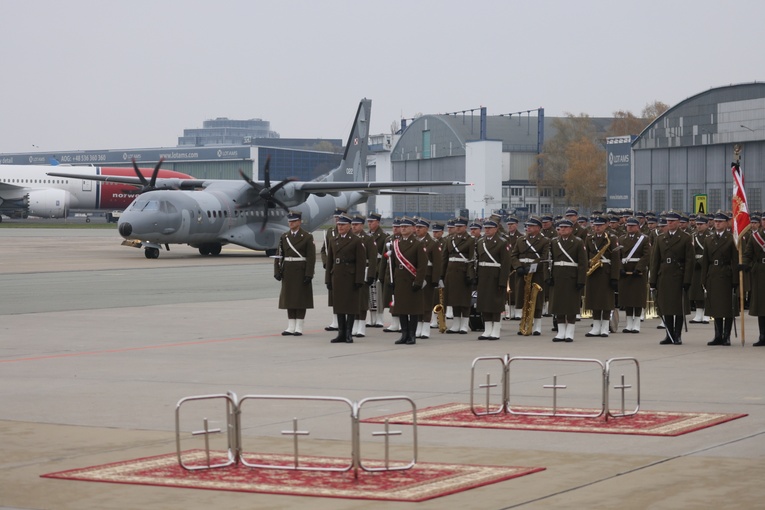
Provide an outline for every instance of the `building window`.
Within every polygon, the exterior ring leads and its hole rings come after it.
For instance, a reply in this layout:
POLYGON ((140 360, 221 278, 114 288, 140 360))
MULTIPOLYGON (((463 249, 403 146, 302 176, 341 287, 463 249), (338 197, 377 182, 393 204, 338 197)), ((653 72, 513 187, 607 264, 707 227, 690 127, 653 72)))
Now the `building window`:
POLYGON ((550 197, 552 196, 552 192, 551 188, 542 188, 540 191, 540 196, 543 197, 550 197))
POLYGON ((684 202, 684 194, 683 190, 677 189, 673 189, 671 196, 671 208, 676 211, 685 211, 684 202))
POLYGON ((558 188, 556 191, 556 197, 565 197, 565 188, 558 188))
POLYGON ((530 198, 537 197, 537 188, 527 188, 526 191, 526 196, 530 198))
POLYGON ((542 203, 544 204, 540 204, 540 208, 541 214, 550 214, 552 210, 552 208, 551 204, 547 203, 542 203))
POLYGON ((644 212, 648 210, 648 190, 637 190, 637 209, 644 212))
POLYGON ((757 211, 761 211, 762 207, 762 203, 761 188, 750 188, 746 189, 747 199, 747 204, 750 212, 757 211))
POLYGON ((660 189, 656 189, 654 192, 654 207, 657 213, 666 209, 666 190, 660 189))
POLYGON ((427 159, 431 158, 431 134, 429 130, 422 131, 422 158, 427 159))
POLYGON ((709 213, 711 213, 721 209, 721 189, 709 189, 709 213))
POLYGON ((516 197, 522 197, 523 195, 523 188, 519 187, 514 187, 510 188, 511 196, 516 197))
POLYGON ((536 204, 528 204, 528 210, 529 214, 536 214, 536 204))

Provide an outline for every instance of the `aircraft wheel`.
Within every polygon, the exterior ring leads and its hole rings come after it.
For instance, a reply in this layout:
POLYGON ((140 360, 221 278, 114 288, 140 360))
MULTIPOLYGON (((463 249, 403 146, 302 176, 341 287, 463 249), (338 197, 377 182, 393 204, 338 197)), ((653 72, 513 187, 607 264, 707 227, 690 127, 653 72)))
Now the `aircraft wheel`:
POLYGON ((265 253, 267 257, 272 257, 276 255, 277 251, 276 249, 267 249, 266 248, 265 253))
POLYGON ((159 258, 159 249, 155 248, 146 248, 145 251, 145 257, 148 259, 155 259, 159 258))
POLYGON ((90 217, 86 217, 86 218, 85 222, 88 223, 90 223, 90 217))
POLYGON ((219 244, 214 244, 216 245, 210 245, 209 248, 209 254, 213 256, 215 256, 220 255, 222 248, 223 247, 219 244))
POLYGON ((210 255, 210 251, 208 245, 203 245, 198 248, 199 253, 204 256, 210 255))

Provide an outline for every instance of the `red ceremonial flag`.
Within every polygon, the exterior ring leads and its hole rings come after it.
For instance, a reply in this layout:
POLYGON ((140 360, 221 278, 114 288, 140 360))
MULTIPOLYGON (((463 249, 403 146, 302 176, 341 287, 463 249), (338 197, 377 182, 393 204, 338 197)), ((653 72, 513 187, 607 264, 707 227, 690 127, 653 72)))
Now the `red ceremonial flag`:
POLYGON ((740 237, 743 236, 750 227, 750 217, 739 163, 736 162, 732 164, 733 184, 732 206, 733 226, 733 232, 734 240, 737 246, 740 237))

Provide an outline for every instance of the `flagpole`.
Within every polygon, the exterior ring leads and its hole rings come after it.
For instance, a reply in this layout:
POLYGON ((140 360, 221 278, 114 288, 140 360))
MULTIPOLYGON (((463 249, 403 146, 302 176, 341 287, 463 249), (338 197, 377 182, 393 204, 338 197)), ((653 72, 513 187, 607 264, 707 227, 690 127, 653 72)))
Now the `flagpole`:
MULTIPOLYGON (((745 347, 745 327, 744 304, 744 283, 743 285, 744 276, 743 271, 739 270, 739 308, 741 327, 741 346, 745 347)), ((743 263, 743 251, 741 239, 740 237, 737 243, 738 259, 739 269, 743 263)), ((738 165, 740 161, 741 146, 737 144, 734 147, 734 162, 738 165)), ((736 221, 734 217, 734 222, 736 221)))

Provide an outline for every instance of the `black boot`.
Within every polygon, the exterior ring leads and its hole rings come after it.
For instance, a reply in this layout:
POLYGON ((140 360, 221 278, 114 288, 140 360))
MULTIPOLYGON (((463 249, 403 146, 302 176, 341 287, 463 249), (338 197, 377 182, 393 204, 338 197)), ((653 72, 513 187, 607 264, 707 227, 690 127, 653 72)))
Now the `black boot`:
POLYGON ((723 343, 720 345, 731 346, 730 339, 733 322, 733 317, 729 318, 725 318, 723 322, 724 329, 723 330, 723 335, 722 337, 723 343))
POLYGON ((400 315, 399 318, 401 326, 401 336, 398 340, 393 343, 397 344, 407 344, 409 339, 410 332, 409 321, 409 315, 400 315))
POLYGON ((664 324, 665 330, 665 338, 659 343, 662 345, 670 345, 674 343, 674 316, 662 316, 662 320, 664 324))
POLYGON ((675 345, 682 345, 682 339, 681 339, 683 328, 684 321, 682 315, 674 316, 674 333, 675 335, 673 339, 675 345))
POLYGON ((752 345, 754 346, 765 346, 765 316, 758 316, 759 338, 757 342, 752 345))
POLYGON ((713 340, 707 343, 708 346, 723 345, 723 318, 714 318, 714 323, 715 335, 713 340))
POLYGON ((420 322, 420 316, 410 315, 409 318, 409 336, 405 344, 408 345, 412 345, 416 344, 416 330, 417 326, 420 322))
POLYGON ((346 314, 338 314, 338 330, 337 328, 338 333, 336 337, 331 340, 331 343, 345 343, 346 339, 345 338, 346 314))
POLYGON ((354 323, 356 319, 356 315, 346 315, 345 328, 345 333, 344 337, 345 339, 345 343, 352 343, 354 342, 352 334, 353 328, 354 323))

